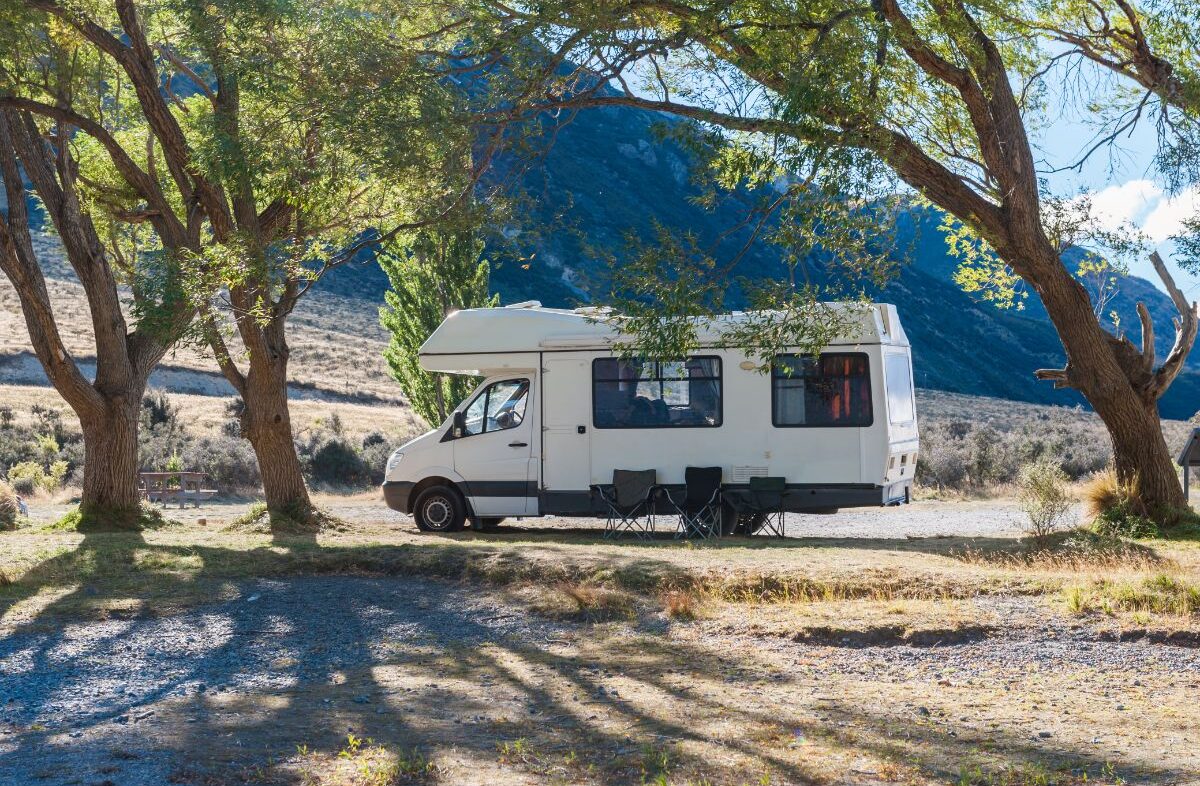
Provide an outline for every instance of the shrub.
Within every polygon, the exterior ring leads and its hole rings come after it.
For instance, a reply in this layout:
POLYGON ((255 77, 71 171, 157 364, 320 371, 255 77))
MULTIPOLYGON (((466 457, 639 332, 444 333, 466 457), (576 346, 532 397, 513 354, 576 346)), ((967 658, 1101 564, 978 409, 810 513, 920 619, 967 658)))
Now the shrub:
POLYGON ((1156 522, 1139 512, 1133 500, 1122 500, 1100 512, 1094 519, 1092 527, 1097 534, 1110 537, 1143 538, 1154 538, 1159 536, 1160 532, 1156 522))
POLYGON ((236 490, 257 489, 261 483, 257 460, 251 445, 243 439, 222 434, 218 436, 204 436, 191 441, 181 449, 179 456, 181 465, 189 469, 206 473, 215 484, 217 489, 223 492, 236 490))
POLYGON ((69 465, 67 461, 58 460, 51 462, 43 479, 44 486, 47 490, 52 491, 62 487, 69 471, 69 465))
POLYGON ((34 461, 22 461, 9 468, 8 473, 8 482, 18 495, 29 496, 35 493, 43 484, 45 473, 42 467, 34 461))
POLYGON ((394 445, 385 437, 377 432, 373 432, 363 439, 363 448, 360 455, 369 481, 373 485, 378 485, 383 482, 388 458, 394 449, 394 445))
POLYGON ((0 530, 11 530, 17 527, 20 516, 20 510, 17 499, 17 493, 7 484, 0 482, 0 530))
POLYGON ((369 481, 370 473, 362 458, 350 443, 342 437, 338 436, 317 444, 308 461, 309 474, 314 482, 347 486, 364 484, 369 481))
POLYGON ((1018 503, 1029 519, 1028 533, 1041 543, 1065 522, 1071 507, 1071 500, 1067 492, 1068 478, 1059 465, 1049 460, 1044 459, 1023 466, 1018 477, 1018 503))

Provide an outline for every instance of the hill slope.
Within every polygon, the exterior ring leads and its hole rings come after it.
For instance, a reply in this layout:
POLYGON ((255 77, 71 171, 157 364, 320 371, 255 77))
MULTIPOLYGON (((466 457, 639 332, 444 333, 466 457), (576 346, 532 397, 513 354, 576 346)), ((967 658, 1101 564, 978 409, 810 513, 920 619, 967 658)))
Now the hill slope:
MULTIPOLYGON (((692 232, 703 247, 715 246, 717 258, 731 258, 746 242, 749 230, 744 228, 719 238, 742 223, 755 202, 753 194, 731 193, 709 210, 695 203, 702 190, 689 178, 689 154, 654 127, 681 122, 659 114, 622 106, 582 112, 556 130, 553 145, 522 180, 530 205, 529 226, 554 226, 555 230, 536 233, 505 229, 508 240, 523 259, 522 264, 508 262, 494 249, 493 285, 506 303, 535 298, 552 307, 604 301, 608 292, 607 265, 594 248, 620 256, 628 232, 650 240, 657 222, 677 232, 692 232)), ((914 348, 917 385, 928 388, 1048 404, 1078 404, 1083 400, 1073 392, 1057 390, 1033 377, 1036 368, 1062 366, 1064 356, 1058 338, 1035 293, 1031 292, 1023 310, 1001 310, 965 295, 951 279, 957 262, 947 254, 936 216, 916 210, 902 220, 895 243, 907 258, 898 277, 877 296, 897 305, 914 348)), ((1170 349, 1173 308, 1168 297, 1143 278, 1126 277, 1109 308, 1120 313, 1123 326, 1138 326, 1134 303, 1144 299, 1157 323, 1160 358, 1170 349)), ((322 284, 326 291, 379 303, 388 282, 371 264, 342 269, 322 284)), ((1196 357, 1160 404, 1164 417, 1190 418, 1200 405, 1200 359, 1196 357)), ((778 276, 784 272, 780 249, 761 238, 752 244, 737 266, 738 276, 778 276)))

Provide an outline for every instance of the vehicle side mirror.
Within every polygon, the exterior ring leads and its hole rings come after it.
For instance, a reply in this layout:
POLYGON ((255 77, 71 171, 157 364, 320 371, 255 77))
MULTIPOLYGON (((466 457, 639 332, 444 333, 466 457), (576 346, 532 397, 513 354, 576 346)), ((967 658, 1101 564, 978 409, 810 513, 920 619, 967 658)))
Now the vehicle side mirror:
POLYGON ((466 414, 462 411, 456 411, 453 413, 452 432, 453 438, 460 438, 465 435, 466 429, 466 414))

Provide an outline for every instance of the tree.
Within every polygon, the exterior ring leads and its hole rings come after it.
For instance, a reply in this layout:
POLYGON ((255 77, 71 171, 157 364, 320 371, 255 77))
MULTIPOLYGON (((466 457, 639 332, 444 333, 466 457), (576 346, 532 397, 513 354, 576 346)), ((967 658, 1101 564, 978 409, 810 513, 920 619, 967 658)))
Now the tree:
MULTIPOLYGON (((472 137, 455 116, 454 92, 421 52, 447 35, 429 11, 405 4, 332 2, 262 4, 250 1, 155 3, 114 0, 114 6, 65 4, 49 0, 13 0, 29 45, 0 85, 0 104, 42 117, 75 134, 82 202, 135 267, 162 256, 175 260, 189 309, 197 314, 197 337, 211 347, 222 373, 242 399, 241 429, 256 451, 269 510, 306 520, 312 509, 291 432, 287 390, 289 352, 285 323, 298 302, 327 271, 387 242, 397 232, 434 222, 468 194, 477 171, 458 181, 442 175, 468 159, 472 137), (48 50, 76 70, 69 90, 54 91, 58 79, 38 79, 48 50)), ((130 398, 135 421, 140 392, 130 398)))
POLYGON ((482 258, 484 243, 468 230, 428 230, 419 232, 395 251, 381 255, 380 263, 391 284, 391 290, 385 293, 386 305, 380 309, 380 321, 392 336, 385 354, 392 377, 399 383, 414 410, 432 426, 442 423, 452 409, 470 393, 478 381, 468 376, 430 373, 420 367, 418 353, 420 346, 451 312, 459 309, 492 307, 498 304, 498 297, 489 295, 489 262, 482 258))
POLYGON ((40 36, 26 13, 4 9, 0 77, 7 89, 19 85, 42 101, 0 90, 0 173, 8 208, 0 223, 0 267, 17 292, 35 353, 50 382, 79 417, 85 445, 84 472, 78 527, 85 529, 137 527, 139 516, 137 433, 140 404, 149 374, 190 321, 191 310, 180 292, 176 253, 188 244, 188 233, 167 200, 152 168, 130 156, 118 139, 121 122, 103 123, 74 111, 71 97, 97 62, 78 52, 69 36, 40 36), (44 209, 86 294, 94 337, 95 377, 89 381, 64 343, 32 240, 36 222, 26 195, 31 193, 44 209), (130 198, 142 204, 142 214, 128 217, 131 226, 143 222, 153 225, 161 240, 158 256, 137 260, 121 252, 129 247, 95 225, 88 205, 93 196, 75 132, 111 152, 113 165, 122 172, 130 198), (122 308, 120 287, 126 287, 132 306, 133 328, 122 308))
MULTIPOLYGON (((1066 367, 1038 372, 1039 377, 1080 392, 1104 421, 1112 441, 1117 474, 1124 479, 1137 478, 1143 504, 1162 520, 1173 520, 1187 506, 1158 421, 1157 400, 1181 369, 1195 334, 1196 313, 1172 292, 1181 314, 1176 349, 1156 367, 1152 327, 1144 309, 1141 347, 1105 329, 1086 290, 1063 261, 1063 252, 1087 238, 1061 230, 1064 201, 1047 193, 1029 135, 1050 112, 1045 86, 1056 57, 1039 37, 1023 34, 1002 6, 958 0, 873 1, 831 0, 792 4, 756 0, 687 2, 644 0, 620 4, 561 0, 530 6, 486 4, 491 48, 514 32, 546 42, 549 63, 578 62, 579 69, 533 67, 520 95, 532 95, 531 112, 621 105, 671 113, 718 130, 738 153, 727 158, 777 162, 779 180, 812 184, 796 200, 803 204, 813 191, 834 197, 844 192, 846 183, 873 177, 872 164, 882 163, 902 182, 949 217, 952 242, 995 276, 1022 280, 1039 295, 1063 344, 1066 367)), ((488 41, 485 30, 473 40, 488 41)))

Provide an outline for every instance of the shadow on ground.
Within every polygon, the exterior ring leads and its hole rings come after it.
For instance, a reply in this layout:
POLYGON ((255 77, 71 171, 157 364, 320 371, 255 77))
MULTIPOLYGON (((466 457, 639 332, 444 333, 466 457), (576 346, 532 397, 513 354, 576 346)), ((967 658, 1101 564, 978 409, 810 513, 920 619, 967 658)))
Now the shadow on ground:
MULTIPOLYGON (((602 626, 536 618, 501 587, 472 583, 470 570, 455 564, 454 582, 430 576, 442 562, 420 564, 422 547, 358 547, 354 559, 300 537, 242 553, 218 548, 151 545, 138 534, 86 535, 75 550, 45 560, 4 591, 2 612, 61 587, 38 612, 0 637, 0 687, 9 734, 0 737, 0 783, 64 782, 82 775, 84 782, 147 783, 303 782, 309 767, 337 766, 336 755, 351 732, 397 751, 422 750, 439 766, 421 775, 423 782, 544 782, 549 778, 607 785, 706 778, 712 783, 805 783, 827 781, 824 760, 889 762, 934 782, 959 783, 965 765, 982 760, 987 772, 1104 772, 1107 762, 1090 752, 1026 739, 1015 732, 965 738, 931 724, 915 725, 907 707, 855 704, 849 697, 822 704, 818 713, 807 701, 780 702, 775 694, 807 696, 786 672, 764 685, 765 669, 752 650, 677 639, 662 618, 602 626), (174 614, 156 614, 155 600, 188 593, 210 599, 174 614), (74 620, 77 610, 99 604, 103 619, 74 620), (371 572, 372 565, 391 579, 327 575, 371 572), (306 565, 324 576, 268 578, 305 572, 306 565)), ((486 544, 500 535, 459 537, 480 543, 441 545, 456 558, 497 558, 486 544)), ((1141 782, 1176 782, 1186 775, 1165 764, 1137 774, 1141 782)), ((842 766, 837 782, 875 782, 872 773, 842 766)), ((588 533, 556 532, 537 535, 547 542, 587 542, 588 533)), ((753 548, 803 548, 823 544, 750 541, 753 548)))

